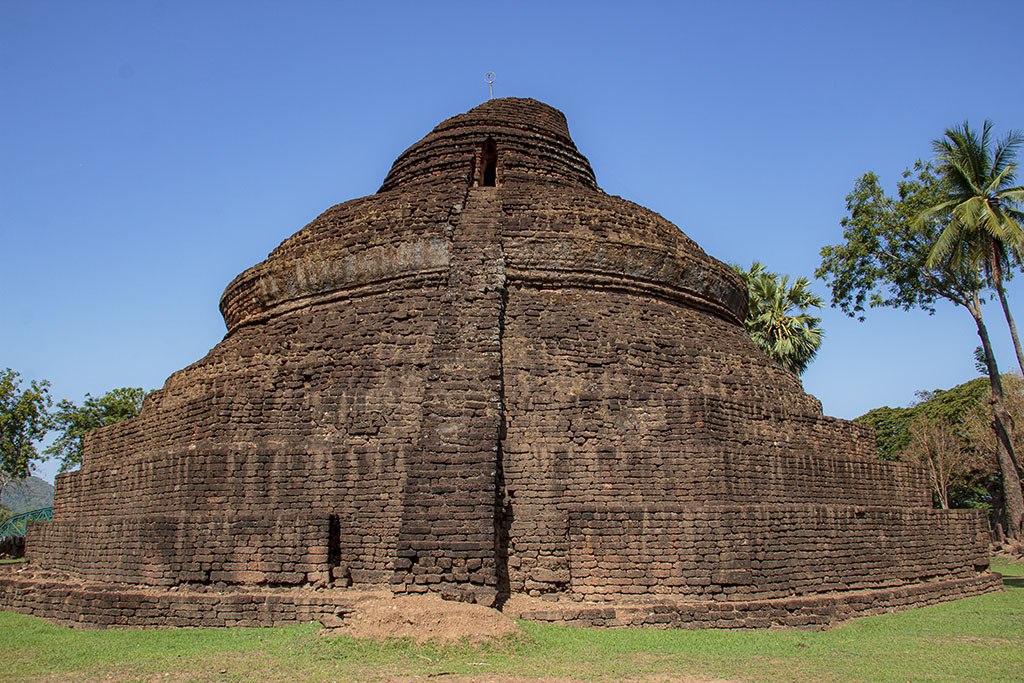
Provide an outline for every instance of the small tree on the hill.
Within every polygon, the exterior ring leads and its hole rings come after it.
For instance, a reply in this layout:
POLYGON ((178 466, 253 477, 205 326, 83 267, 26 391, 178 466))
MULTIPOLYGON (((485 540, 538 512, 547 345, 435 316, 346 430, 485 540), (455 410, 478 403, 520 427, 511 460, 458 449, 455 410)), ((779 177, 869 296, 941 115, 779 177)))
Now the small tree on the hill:
POLYGON ((61 459, 60 471, 62 472, 81 464, 85 434, 94 429, 116 423, 137 416, 147 392, 140 388, 125 387, 114 389, 97 399, 86 393, 82 406, 78 406, 66 399, 59 402, 53 417, 54 428, 60 430, 60 434, 53 444, 43 452, 47 455, 54 455, 61 459))
POLYGON ((49 383, 45 381, 32 381, 24 390, 20 389, 21 381, 19 373, 7 368, 0 372, 0 493, 12 482, 21 481, 30 475, 33 464, 46 458, 36 450, 36 445, 45 435, 51 425, 48 410, 52 403, 49 394, 49 383))

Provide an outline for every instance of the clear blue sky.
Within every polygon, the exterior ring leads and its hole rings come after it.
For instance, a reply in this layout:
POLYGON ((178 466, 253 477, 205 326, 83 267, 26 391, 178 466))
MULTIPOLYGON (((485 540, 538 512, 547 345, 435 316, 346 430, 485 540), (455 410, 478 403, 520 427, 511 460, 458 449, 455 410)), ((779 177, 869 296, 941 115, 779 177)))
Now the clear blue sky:
MULTIPOLYGON (((487 99, 484 71, 496 71, 495 95, 534 97, 564 110, 577 145, 593 164, 600 187, 662 213, 719 260, 748 264, 756 258, 784 274, 812 275, 822 245, 839 242, 845 197, 860 174, 874 169, 891 189, 903 168, 930 153, 930 141, 958 121, 992 119, 999 133, 1024 126, 1022 3, 961 2, 473 3, 209 2, 0 0, 0 285, 4 294, 0 362, 30 379, 49 378, 56 398, 80 399, 120 386, 160 387, 170 373, 202 357, 225 334, 217 303, 226 283, 332 204, 375 192, 394 159, 440 121, 487 99)), ((827 338, 803 381, 829 414, 851 418, 879 405, 906 405, 917 390, 947 387, 976 376, 971 356, 978 340, 967 312, 943 306, 937 315, 876 310, 861 324, 830 310, 823 315, 827 338)), ((1002 369, 1014 369, 1008 334, 995 306, 987 307, 1002 369)), ((1015 280, 1010 304, 1019 307, 1024 290, 1015 280)), ((40 473, 50 480, 57 466, 49 462, 40 473)))

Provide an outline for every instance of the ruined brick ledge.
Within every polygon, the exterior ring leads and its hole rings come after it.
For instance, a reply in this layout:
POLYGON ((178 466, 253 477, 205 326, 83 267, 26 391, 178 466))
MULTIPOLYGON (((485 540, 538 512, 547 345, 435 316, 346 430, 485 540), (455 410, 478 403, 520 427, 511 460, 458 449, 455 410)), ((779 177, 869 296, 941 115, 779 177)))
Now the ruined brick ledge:
POLYGON ((389 597, 391 593, 382 589, 315 589, 307 587, 253 588, 234 585, 221 588, 210 586, 202 590, 175 588, 157 588, 139 585, 77 581, 59 572, 19 571, 12 566, 0 568, 0 609, 39 617, 60 625, 89 628, 126 627, 156 628, 175 627, 266 627, 308 622, 328 617, 343 617, 352 612, 361 601, 389 597))
POLYGON ((534 621, 586 627, 717 628, 762 628, 781 627, 815 629, 827 629, 854 618, 939 603, 1003 590, 1002 576, 997 573, 986 572, 973 577, 949 580, 938 580, 880 589, 835 592, 767 600, 741 601, 694 601, 664 600, 643 604, 576 603, 565 601, 547 602, 541 599, 514 596, 505 606, 504 613, 510 617, 534 621))
MULTIPOLYGON (((360 602, 393 595, 385 588, 250 588, 235 586, 200 591, 189 589, 163 589, 133 585, 92 582, 70 583, 66 577, 54 572, 22 572, 14 565, 0 569, 0 609, 33 615, 61 625, 90 628, 125 627, 157 628, 176 627, 267 627, 345 617, 357 610, 360 602)), ((854 618, 943 602, 1003 590, 1000 574, 987 571, 971 578, 938 580, 887 588, 755 601, 697 601, 663 600, 641 604, 596 604, 564 600, 550 601, 517 595, 507 602, 503 611, 509 617, 532 621, 589 627, 714 628, 763 628, 776 627, 825 629, 854 618)))

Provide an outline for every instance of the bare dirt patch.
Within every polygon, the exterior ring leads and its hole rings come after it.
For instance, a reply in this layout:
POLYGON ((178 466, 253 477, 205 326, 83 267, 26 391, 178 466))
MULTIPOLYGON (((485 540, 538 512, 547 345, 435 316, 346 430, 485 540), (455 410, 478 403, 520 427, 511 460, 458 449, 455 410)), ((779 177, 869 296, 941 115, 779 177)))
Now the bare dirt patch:
POLYGON ((448 601, 432 595, 381 597, 358 601, 353 611, 343 617, 340 623, 328 620, 326 633, 337 633, 357 638, 375 639, 394 638, 410 638, 420 642, 430 641, 451 642, 466 640, 476 642, 502 637, 518 632, 517 624, 499 611, 478 605, 448 601))
POLYGON ((963 635, 954 637, 953 640, 964 643, 971 646, 980 647, 992 647, 1004 645, 1018 645, 1021 639, 1012 639, 988 637, 972 636, 963 635))

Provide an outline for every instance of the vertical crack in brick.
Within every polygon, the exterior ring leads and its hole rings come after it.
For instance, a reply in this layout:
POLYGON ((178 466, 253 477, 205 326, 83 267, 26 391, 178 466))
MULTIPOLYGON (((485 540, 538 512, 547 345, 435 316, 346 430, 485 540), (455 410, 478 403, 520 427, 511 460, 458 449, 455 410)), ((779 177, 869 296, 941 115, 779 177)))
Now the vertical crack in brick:
MULTIPOLYGON (((508 286, 504 245, 500 234, 497 241, 500 252, 500 305, 498 319, 498 389, 499 419, 494 483, 495 537, 495 552, 497 587, 497 596, 494 606, 500 609, 509 598, 511 593, 508 563, 510 536, 510 528, 513 516, 512 502, 510 493, 506 488, 504 468, 505 451, 504 446, 507 433, 505 393, 504 352, 505 321, 508 299, 508 286)), ((499 201, 498 219, 501 216, 499 201)), ((499 231, 502 226, 498 223, 499 231)))

